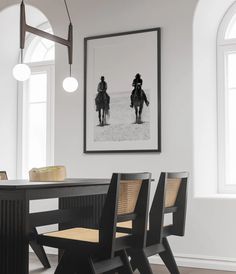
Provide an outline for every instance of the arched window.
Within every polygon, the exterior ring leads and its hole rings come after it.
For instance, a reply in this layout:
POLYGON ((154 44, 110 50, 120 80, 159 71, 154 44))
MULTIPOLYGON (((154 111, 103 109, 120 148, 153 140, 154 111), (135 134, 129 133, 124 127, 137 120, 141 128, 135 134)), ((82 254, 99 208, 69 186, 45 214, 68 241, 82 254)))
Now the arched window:
MULTIPOLYGON (((32 168, 45 166, 53 164, 54 148, 53 140, 54 136, 54 70, 55 48, 55 44, 49 40, 30 34, 27 37, 26 42, 24 62, 30 66, 31 70, 31 76, 29 80, 23 84, 19 99, 19 128, 20 132, 19 137, 19 148, 22 148, 19 152, 20 159, 18 160, 19 164, 18 169, 18 177, 24 178, 28 178, 28 171, 32 168)), ((52 33, 52 29, 47 21, 39 26, 42 30, 52 33)))
MULTIPOLYGON (((49 40, 42 38, 38 36, 29 35, 26 42, 27 49, 25 55, 24 61, 27 63, 39 62, 48 61, 54 61, 55 57, 55 43, 49 40)), ((47 32, 53 34, 52 28, 50 26, 48 22, 39 26, 38 28, 47 32)))
POLYGON ((221 193, 236 193, 236 115, 236 3, 229 8, 219 26, 217 41, 217 50, 218 96, 218 150, 219 160, 218 164, 219 176, 219 188, 221 193))

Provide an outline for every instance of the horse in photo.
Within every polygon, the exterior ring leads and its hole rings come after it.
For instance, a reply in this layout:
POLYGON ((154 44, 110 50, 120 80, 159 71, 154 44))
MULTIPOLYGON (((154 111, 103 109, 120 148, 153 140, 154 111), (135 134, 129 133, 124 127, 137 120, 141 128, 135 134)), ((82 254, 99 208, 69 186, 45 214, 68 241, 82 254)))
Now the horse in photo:
POLYGON ((98 85, 97 92, 98 90, 98 93, 95 99, 96 109, 96 111, 98 111, 99 124, 100 126, 104 126, 107 125, 107 116, 109 116, 110 102, 110 97, 107 93, 106 91, 107 89, 107 84, 105 81, 105 77, 103 76, 101 76, 101 81, 98 85))
POLYGON ((97 112, 98 110, 98 115, 100 127, 101 126, 107 125, 107 116, 109 116, 109 103, 110 99, 106 93, 98 93, 95 100, 96 108, 97 112))
POLYGON ((141 76, 138 72, 138 74, 136 74, 135 78, 133 81, 132 85, 134 88, 131 95, 131 103, 130 107, 135 109, 136 120, 135 123, 138 124, 142 124, 142 119, 141 119, 144 101, 147 107, 149 106, 149 102, 143 89, 142 90, 143 79, 142 81, 141 76))

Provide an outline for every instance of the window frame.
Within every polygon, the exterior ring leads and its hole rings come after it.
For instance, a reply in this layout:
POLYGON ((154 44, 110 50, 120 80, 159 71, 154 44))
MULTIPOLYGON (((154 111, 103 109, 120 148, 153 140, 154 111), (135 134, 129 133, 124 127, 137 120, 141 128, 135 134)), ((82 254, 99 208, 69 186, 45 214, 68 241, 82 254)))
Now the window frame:
MULTIPOLYGON (((54 165, 54 131, 55 103, 55 67, 53 61, 44 61, 42 62, 27 63, 31 67, 32 74, 36 74, 42 72, 46 72, 47 76, 47 126, 46 149, 46 165, 54 165)), ((20 178, 24 177, 24 173, 23 171, 26 160, 25 155, 28 140, 27 139, 26 129, 28 125, 27 124, 28 103, 28 90, 29 80, 19 86, 18 99, 18 144, 17 177, 20 178)))
POLYGON ((228 134, 227 112, 227 99, 228 93, 224 91, 228 90, 226 81, 227 77, 227 60, 226 56, 232 52, 236 53, 236 38, 232 39, 225 39, 225 35, 228 27, 231 21, 236 14, 236 3, 234 3, 228 10, 225 14, 219 26, 217 37, 217 102, 218 136, 218 193, 223 194, 236 194, 236 184, 228 184, 227 174, 228 164, 227 165, 229 147, 226 142, 228 134))
MULTIPOLYGON (((48 61, 30 62, 27 63, 31 69, 32 73, 38 73, 43 71, 47 73, 47 123, 46 158, 46 165, 54 165, 54 145, 55 123, 55 60, 46 60, 48 61)), ((16 159, 17 163, 17 178, 22 179, 25 175, 23 169, 24 168, 25 158, 24 153, 27 141, 25 131, 26 133, 25 127, 28 125, 24 125, 26 118, 26 112, 29 110, 25 109, 26 98, 27 88, 29 81, 24 82, 18 82, 17 91, 18 89, 17 98, 17 109, 18 116, 17 121, 18 125, 17 134, 17 155, 16 159)), ((30 34, 27 36, 25 52, 33 40, 34 36, 30 34)), ((37 27, 43 30, 47 30, 50 26, 49 22, 46 22, 37 27)))

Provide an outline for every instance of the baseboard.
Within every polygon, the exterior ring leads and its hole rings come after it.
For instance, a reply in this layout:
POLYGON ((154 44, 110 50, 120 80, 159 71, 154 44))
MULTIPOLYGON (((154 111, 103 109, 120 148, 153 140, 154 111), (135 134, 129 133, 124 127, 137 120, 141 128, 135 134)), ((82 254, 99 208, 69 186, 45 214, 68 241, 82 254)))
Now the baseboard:
MULTIPOLYGON (((194 255, 179 254, 175 256, 175 258, 178 265, 179 266, 187 267, 200 268, 209 269, 227 271, 236 271, 236 259, 234 258, 216 258, 208 256, 194 255)), ((153 264, 163 264, 163 263, 159 256, 154 256, 150 258, 150 262, 153 264)))

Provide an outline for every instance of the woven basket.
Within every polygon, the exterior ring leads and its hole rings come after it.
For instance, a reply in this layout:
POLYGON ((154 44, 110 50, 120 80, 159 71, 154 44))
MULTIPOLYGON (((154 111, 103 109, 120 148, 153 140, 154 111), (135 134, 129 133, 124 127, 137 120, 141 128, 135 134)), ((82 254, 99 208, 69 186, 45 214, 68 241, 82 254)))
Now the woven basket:
POLYGON ((66 177, 66 168, 63 166, 48 166, 50 167, 34 168, 29 171, 29 177, 30 181, 46 181, 44 182, 53 181, 64 181, 66 177))
POLYGON ((0 172, 0 180, 7 180, 7 176, 6 172, 0 172))

